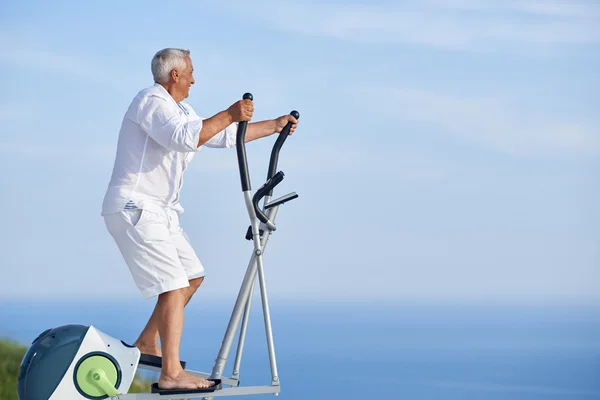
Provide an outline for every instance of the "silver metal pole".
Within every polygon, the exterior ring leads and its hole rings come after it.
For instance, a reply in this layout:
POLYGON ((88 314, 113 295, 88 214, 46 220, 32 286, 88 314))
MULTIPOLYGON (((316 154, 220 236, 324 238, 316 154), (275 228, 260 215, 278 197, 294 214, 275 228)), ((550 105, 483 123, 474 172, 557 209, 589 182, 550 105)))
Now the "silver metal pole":
MULTIPOLYGON (((262 252, 259 240, 254 240, 254 250, 240 289, 223 341, 212 371, 211 379, 220 379, 222 375, 241 317, 248 300, 252 283, 256 275, 257 267, 256 259, 258 254, 262 252)), ((244 196, 252 226, 252 231, 255 237, 258 237, 258 221, 251 201, 250 191, 244 191, 244 196)))
MULTIPOLYGON (((248 323, 255 283, 255 279, 253 279, 249 297, 245 308, 241 326, 236 354, 232 375, 232 379, 239 380, 240 369, 243 350, 244 347, 248 323)), ((261 245, 264 253, 269 238, 272 232, 263 223, 264 232, 261 245)), ((267 211, 267 215, 270 220, 274 221, 276 213, 273 209, 267 211)), ((263 207, 270 202, 271 196, 267 195, 264 200, 263 207)), ((273 208, 278 209, 278 206, 273 208)))
MULTIPOLYGON (((259 222, 256 216, 249 191, 245 191, 244 196, 251 222, 253 237, 254 249, 245 275, 218 355, 210 379, 221 379, 232 344, 243 313, 245 319, 249 316, 251 297, 257 272, 259 280, 264 320, 272 378, 271 388, 276 388, 280 386, 277 367, 271 321, 262 256, 265 247, 272 232, 271 224, 265 226, 265 232, 261 241, 259 230, 259 222)), ((241 363, 241 356, 246 333, 244 328, 244 340, 240 337, 242 345, 238 347, 238 353, 236 357, 237 371, 239 375, 239 359, 241 363)), ((268 210, 267 214, 270 222, 274 222, 279 206, 275 206, 268 210)), ((203 398, 209 400, 220 394, 211 393, 203 398)), ((224 391, 223 395, 229 391, 222 388, 218 393, 224 391)), ((279 389, 274 392, 275 396, 279 393, 279 389)))
POLYGON ((233 368, 232 377, 234 379, 239 380, 239 376, 241 361, 243 350, 245 344, 245 340, 247 329, 250 310, 251 309, 252 297, 254 291, 255 279, 253 279, 250 291, 250 295, 247 301, 243 316, 242 323, 239 336, 238 343, 235 360, 233 368))
MULTIPOLYGON (((272 378, 272 385, 279 385, 279 381, 276 361, 274 343, 268 299, 264 271, 262 252, 257 255, 257 262, 259 279, 262 302, 263 314, 269 355, 272 378)), ((272 222, 275 218, 277 213, 278 207, 272 207, 272 211, 269 215, 272 222)))
MULTIPOLYGON (((257 270, 250 266, 247 271, 244 278, 226 330, 222 344, 214 365, 211 376, 211 379, 221 379, 227 358, 230 350, 246 303, 248 299, 249 290, 257 270)), ((253 255, 250 262, 250 265, 255 265, 255 255, 253 255)))

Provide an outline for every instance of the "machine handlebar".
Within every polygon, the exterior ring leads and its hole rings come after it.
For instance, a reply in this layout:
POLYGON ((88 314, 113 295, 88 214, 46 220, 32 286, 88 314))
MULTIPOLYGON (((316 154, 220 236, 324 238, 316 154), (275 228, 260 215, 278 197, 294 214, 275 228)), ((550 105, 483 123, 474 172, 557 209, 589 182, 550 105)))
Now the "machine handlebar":
MULTIPOLYGON (((271 154, 269 167, 268 172, 267 179, 269 179, 275 175, 278 161, 279 153, 285 141, 289 135, 289 132, 292 126, 292 122, 288 122, 279 135, 273 147, 271 154)), ((290 115, 299 120, 299 113, 295 110, 290 113, 290 115)))
MULTIPOLYGON (((285 141, 289 135, 289 132, 293 124, 292 122, 288 122, 287 124, 280 133, 274 145, 271 153, 269 166, 268 170, 267 179, 272 178, 275 174, 277 170, 278 159, 280 151, 285 141)), ((290 113, 290 115, 297 119, 300 117, 298 111, 295 110, 290 113)), ((272 196, 272 189, 268 193, 269 196, 272 196)))
MULTIPOLYGON (((245 147, 245 138, 247 126, 248 122, 246 121, 239 122, 236 137, 236 148, 238 161, 238 165, 240 174, 242 190, 243 192, 251 190, 251 187, 248 169, 245 147)), ((246 99, 253 100, 253 97, 251 93, 245 93, 243 96, 244 101, 246 99)))
MULTIPOLYGON (((284 176, 282 171, 276 172, 279 154, 292 126, 292 122, 288 122, 279 135, 272 149, 266 183, 262 187, 258 189, 252 200, 256 215, 261 222, 269 225, 270 222, 265 214, 260 208, 258 204, 261 199, 267 195, 272 196, 273 188, 283 180, 284 176)), ((236 137, 236 147, 242 190, 244 192, 251 191, 251 186, 245 147, 245 139, 248 122, 246 121, 239 122, 236 137)), ((253 100, 253 95, 250 93, 244 93, 243 99, 253 100)), ((299 119, 299 112, 294 110, 290 113, 294 118, 299 119)))

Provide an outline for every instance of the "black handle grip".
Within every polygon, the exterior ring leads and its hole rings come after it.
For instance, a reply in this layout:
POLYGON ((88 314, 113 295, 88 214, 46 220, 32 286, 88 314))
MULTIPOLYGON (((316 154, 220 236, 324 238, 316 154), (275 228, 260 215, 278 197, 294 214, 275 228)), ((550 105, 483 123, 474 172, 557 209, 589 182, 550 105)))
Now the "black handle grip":
MULTIPOLYGON (((238 161, 239 170, 240 174, 242 190, 245 192, 251 190, 251 187, 246 155, 245 146, 245 138, 248 121, 242 121, 238 123, 238 127, 236 137, 236 146, 238 161)), ((251 93, 246 93, 242 96, 244 100, 248 99, 253 101, 253 97, 251 93)))
MULTIPOLYGON (((279 135, 273 147, 271 154, 267 177, 267 180, 271 178, 275 175, 277 168, 279 154, 282 147, 289 134, 290 129, 293 124, 292 122, 288 122, 279 135)), ((297 110, 295 110, 289 114, 298 120, 300 116, 297 110)), ((267 194, 272 195, 272 190, 267 194)))
POLYGON ((279 171, 265 183, 262 187, 258 189, 253 197, 253 205, 257 216, 260 221, 267 224, 268 218, 260 208, 259 203, 260 201, 267 193, 272 192, 273 188, 281 182, 284 178, 284 173, 281 171, 279 171))

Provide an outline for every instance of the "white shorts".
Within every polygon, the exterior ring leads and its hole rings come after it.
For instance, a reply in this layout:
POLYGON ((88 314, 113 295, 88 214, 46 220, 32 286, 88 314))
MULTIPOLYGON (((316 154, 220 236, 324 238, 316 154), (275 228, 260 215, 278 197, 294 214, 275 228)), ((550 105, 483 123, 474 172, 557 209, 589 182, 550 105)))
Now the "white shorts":
POLYGON ((193 249, 188 237, 180 226, 178 213, 172 210, 159 213, 145 209, 127 210, 116 213, 104 215, 106 227, 116 243, 125 261, 138 288, 146 299, 153 297, 165 292, 183 288, 189 286, 189 280, 206 276, 204 268, 193 249))

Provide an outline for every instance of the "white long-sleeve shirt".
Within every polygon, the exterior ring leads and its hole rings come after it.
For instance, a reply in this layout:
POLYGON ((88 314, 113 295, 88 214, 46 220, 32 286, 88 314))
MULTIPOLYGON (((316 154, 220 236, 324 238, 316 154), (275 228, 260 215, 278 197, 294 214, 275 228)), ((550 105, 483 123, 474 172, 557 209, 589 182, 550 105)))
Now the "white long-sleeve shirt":
MULTIPOLYGON (((139 92, 132 101, 124 116, 119 134, 115 160, 111 178, 103 201, 102 210, 103 215, 129 209, 142 208, 160 210, 172 209, 182 214, 183 208, 179 202, 184 172, 198 150, 199 135, 203 124, 203 118, 199 117, 190 105, 176 102, 162 85, 156 84, 139 92)), ((209 147, 234 147, 236 140, 237 124, 233 123, 204 144, 209 147)))

